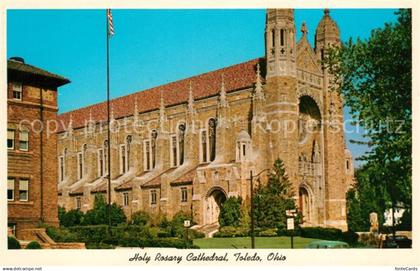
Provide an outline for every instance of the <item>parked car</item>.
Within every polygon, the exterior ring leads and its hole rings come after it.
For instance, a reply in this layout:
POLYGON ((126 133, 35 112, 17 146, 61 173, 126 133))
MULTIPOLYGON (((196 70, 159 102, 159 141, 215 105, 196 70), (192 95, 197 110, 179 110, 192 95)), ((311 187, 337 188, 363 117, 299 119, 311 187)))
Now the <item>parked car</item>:
POLYGON ((412 246, 412 240, 407 237, 408 236, 401 235, 397 235, 396 234, 395 239, 393 235, 388 235, 385 240, 383 244, 383 248, 411 248, 412 246))
POLYGON ((348 243, 340 241, 331 241, 321 240, 319 241, 314 241, 310 243, 305 247, 308 248, 314 248, 319 249, 326 248, 330 249, 339 248, 349 248, 349 247, 348 243))

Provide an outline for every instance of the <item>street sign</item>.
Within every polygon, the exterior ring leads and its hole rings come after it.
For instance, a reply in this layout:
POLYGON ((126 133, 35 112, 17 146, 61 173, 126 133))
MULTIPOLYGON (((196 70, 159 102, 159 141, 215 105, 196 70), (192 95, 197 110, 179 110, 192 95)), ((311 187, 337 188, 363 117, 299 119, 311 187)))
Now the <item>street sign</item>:
POLYGON ((187 227, 185 228, 190 227, 190 220, 184 220, 184 227, 187 227))
POLYGON ((287 230, 294 230, 294 218, 287 218, 287 230))
POLYGON ((290 210, 286 210, 286 216, 291 217, 297 216, 296 215, 296 209, 288 209, 290 210))

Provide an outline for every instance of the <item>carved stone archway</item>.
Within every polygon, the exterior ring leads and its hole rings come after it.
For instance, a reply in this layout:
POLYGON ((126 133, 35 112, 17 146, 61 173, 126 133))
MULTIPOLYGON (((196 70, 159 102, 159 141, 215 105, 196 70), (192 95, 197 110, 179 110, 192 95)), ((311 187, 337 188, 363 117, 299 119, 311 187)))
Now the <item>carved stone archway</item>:
POLYGON ((298 87, 297 103, 299 104, 301 99, 305 96, 309 97, 310 98, 314 101, 318 108, 319 109, 321 118, 323 117, 323 108, 322 97, 320 93, 315 93, 318 92, 310 89, 311 88, 305 87, 298 87))
POLYGON ((305 226, 311 226, 315 224, 314 209, 314 199, 312 191, 307 185, 301 185, 299 188, 299 209, 302 214, 302 225, 305 226))
POLYGON ((218 224, 218 220, 220 212, 222 205, 226 200, 227 199, 227 195, 223 188, 219 187, 213 187, 207 192, 204 203, 204 208, 203 217, 204 225, 218 224))

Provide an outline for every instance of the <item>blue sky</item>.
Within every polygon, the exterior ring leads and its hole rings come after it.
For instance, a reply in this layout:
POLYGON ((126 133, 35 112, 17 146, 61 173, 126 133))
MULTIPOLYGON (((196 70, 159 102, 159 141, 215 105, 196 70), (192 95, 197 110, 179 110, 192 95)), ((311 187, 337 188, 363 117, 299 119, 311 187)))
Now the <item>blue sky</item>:
MULTIPOLYGON (((265 10, 123 10, 113 9, 115 33, 110 42, 111 97, 117 97, 180 79, 245 61, 264 55, 264 36, 265 10)), ((106 100, 105 31, 105 10, 7 10, 7 57, 20 56, 28 63, 69 78, 73 82, 59 89, 59 112, 62 113, 106 100)), ((395 9, 332 9, 330 13, 339 25, 342 40, 345 41, 352 37, 368 38, 372 29, 383 26, 385 22, 396 22, 395 9)), ((306 22, 309 32, 309 41, 313 44, 315 29, 323 14, 322 9, 297 9, 294 14, 299 39, 302 20, 306 22)), ((364 146, 347 143, 354 156, 358 157, 366 150, 364 146)), ((346 134, 347 139, 360 139, 360 134, 346 134)), ((350 119, 346 111, 345 118, 350 119)))

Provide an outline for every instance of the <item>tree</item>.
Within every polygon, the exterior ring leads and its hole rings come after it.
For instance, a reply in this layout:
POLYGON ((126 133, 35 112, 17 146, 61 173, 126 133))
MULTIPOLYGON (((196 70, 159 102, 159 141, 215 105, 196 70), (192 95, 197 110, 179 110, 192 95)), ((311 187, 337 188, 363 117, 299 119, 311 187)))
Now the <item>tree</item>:
POLYGON ((353 231, 369 231, 370 227, 370 213, 375 212, 378 214, 378 221, 381 225, 384 220, 384 212, 386 207, 385 204, 387 200, 382 196, 380 190, 373 185, 374 181, 372 181, 371 176, 375 174, 368 168, 363 167, 355 172, 356 181, 352 188, 347 193, 347 211, 348 209, 347 220, 349 229, 353 231))
POLYGON ((242 198, 240 197, 229 197, 223 204, 220 211, 219 218, 219 222, 221 227, 226 226, 240 226, 241 222, 242 214, 241 208, 242 198))
POLYGON ((342 94, 353 118, 366 132, 364 142, 355 142, 368 145, 371 149, 360 159, 366 162, 363 171, 369 176, 367 180, 376 192, 375 195, 383 201, 389 200, 394 207, 397 203, 401 203, 407 208, 411 208, 412 192, 411 183, 412 161, 411 157, 412 141, 412 101, 411 94, 412 84, 411 9, 401 9, 397 12, 398 18, 397 23, 387 23, 381 28, 373 30, 367 40, 358 39, 354 42, 350 40, 339 47, 328 49, 324 63, 331 75, 331 85, 333 90, 338 91, 342 94))
POLYGON ((268 175, 268 180, 266 185, 259 183, 254 193, 254 215, 257 227, 264 228, 286 228, 286 210, 296 208, 295 202, 293 198, 294 192, 285 170, 282 160, 278 159, 274 163, 272 171, 268 175))
POLYGON ((78 209, 74 209, 67 212, 66 212, 62 213, 63 210, 60 211, 59 222, 60 220, 60 225, 64 227, 68 227, 81 225, 82 222, 84 218, 84 214, 79 210, 78 209))
MULTIPOLYGON (((108 219, 108 205, 105 200, 104 196, 101 194, 96 194, 94 202, 94 208, 86 212, 84 216, 83 225, 93 225, 108 224, 109 220, 108 219)), ((111 226, 115 226, 121 223, 126 222, 126 217, 122 208, 115 203, 111 203, 111 226)))
POLYGON ((131 224, 136 225, 145 226, 149 224, 150 224, 150 222, 151 218, 149 213, 142 211, 138 211, 134 213, 133 213, 131 217, 131 224))

